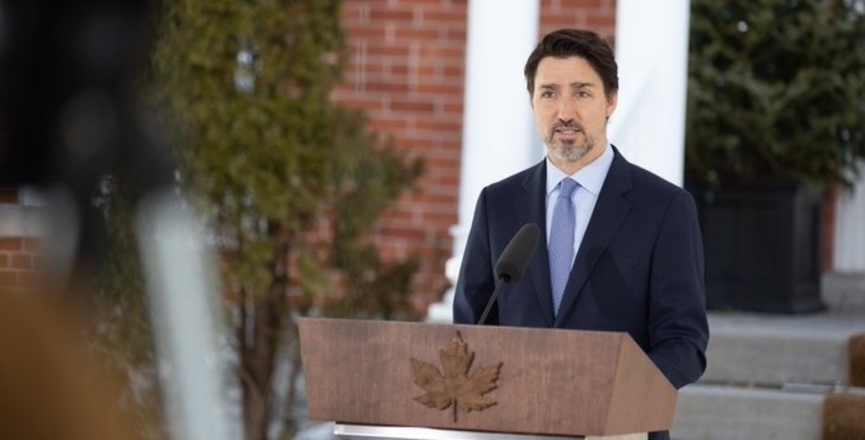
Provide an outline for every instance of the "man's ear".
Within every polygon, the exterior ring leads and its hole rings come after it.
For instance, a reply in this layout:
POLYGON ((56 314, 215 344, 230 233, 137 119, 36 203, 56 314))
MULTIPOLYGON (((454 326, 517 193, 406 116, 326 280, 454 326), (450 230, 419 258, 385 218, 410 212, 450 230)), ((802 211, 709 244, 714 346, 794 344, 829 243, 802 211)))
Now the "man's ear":
POLYGON ((618 92, 613 92, 607 99, 606 114, 607 120, 612 115, 616 108, 617 104, 618 92))

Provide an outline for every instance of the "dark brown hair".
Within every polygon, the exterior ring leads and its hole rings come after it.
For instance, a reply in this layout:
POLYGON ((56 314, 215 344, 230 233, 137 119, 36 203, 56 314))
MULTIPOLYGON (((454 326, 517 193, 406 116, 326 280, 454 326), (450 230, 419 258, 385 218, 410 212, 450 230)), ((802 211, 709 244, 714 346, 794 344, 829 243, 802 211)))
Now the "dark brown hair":
POLYGON ((584 58, 601 77, 607 99, 618 90, 618 82, 617 65, 613 51, 608 42, 600 37, 597 33, 585 30, 573 29, 561 29, 548 34, 541 40, 527 59, 524 70, 529 95, 533 94, 536 71, 541 60, 546 57, 565 58, 574 56, 584 58))

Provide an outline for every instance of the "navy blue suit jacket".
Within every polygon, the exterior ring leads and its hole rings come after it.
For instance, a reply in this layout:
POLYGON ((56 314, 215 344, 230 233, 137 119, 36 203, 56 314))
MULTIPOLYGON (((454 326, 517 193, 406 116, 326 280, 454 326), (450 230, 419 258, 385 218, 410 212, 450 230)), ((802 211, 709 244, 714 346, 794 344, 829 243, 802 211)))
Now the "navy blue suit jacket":
POLYGON ((501 253, 517 231, 526 223, 536 223, 542 231, 538 247, 522 280, 502 290, 486 324, 516 326, 628 332, 675 388, 697 381, 705 370, 708 329, 705 310, 703 246, 693 199, 688 192, 629 162, 614 148, 615 155, 576 257, 558 315, 553 314, 546 237, 546 166, 545 161, 483 189, 478 200, 455 292, 454 323, 476 324, 494 289, 494 266, 501 253))

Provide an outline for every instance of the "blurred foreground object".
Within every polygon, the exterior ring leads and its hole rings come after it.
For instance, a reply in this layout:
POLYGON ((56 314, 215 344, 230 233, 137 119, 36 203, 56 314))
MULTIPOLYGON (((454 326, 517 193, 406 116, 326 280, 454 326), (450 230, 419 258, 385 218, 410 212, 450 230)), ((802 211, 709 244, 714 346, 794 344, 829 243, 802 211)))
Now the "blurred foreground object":
POLYGON ((213 263, 207 256, 204 244, 203 226, 197 223, 189 210, 183 209, 171 194, 156 194, 143 201, 139 210, 137 228, 150 304, 150 314, 160 356, 171 364, 171 370, 163 373, 163 389, 172 436, 178 440, 218 440, 229 438, 225 410, 225 396, 222 387, 226 374, 223 370, 224 360, 220 358, 216 336, 218 329, 214 316, 218 316, 217 287, 213 281, 213 263))
MULTIPOLYGON (((214 332, 210 327, 210 310, 202 306, 208 293, 216 300, 218 291, 194 288, 209 284, 200 278, 211 274, 187 268, 205 266, 203 255, 185 251, 187 243, 199 247, 204 240, 198 234, 172 235, 172 231, 187 231, 183 226, 192 213, 172 202, 175 170, 167 150, 163 127, 155 127, 155 118, 138 108, 139 81, 148 57, 153 3, 146 0, 86 0, 71 2, 44 0, 8 0, 0 10, 0 116, 4 129, 0 155, 0 186, 32 186, 45 192, 51 236, 45 238, 49 264, 43 276, 54 301, 73 297, 87 307, 99 302, 117 316, 124 314, 122 303, 136 300, 133 286, 115 283, 98 299, 96 278, 118 267, 109 259, 108 220, 116 215, 117 205, 95 210, 100 197, 109 197, 111 177, 135 189, 126 196, 137 217, 128 222, 161 225, 156 232, 146 226, 137 237, 138 245, 150 250, 166 246, 182 255, 184 272, 165 273, 165 266, 147 264, 149 299, 160 307, 150 320, 161 330, 154 341, 161 358, 156 362, 170 398, 168 416, 176 440, 220 439, 223 417, 200 408, 219 410, 223 402, 217 390, 222 386, 214 332), (191 339, 199 344, 182 353, 173 349, 191 339), (147 198, 162 208, 150 211, 140 207, 147 198), (165 223, 179 222, 179 230, 165 223)), ((90 410, 89 397, 82 396, 73 378, 92 369, 68 366, 77 346, 72 340, 54 339, 52 333, 75 333, 73 329, 37 330, 38 340, 10 339, 9 357, 20 363, 3 364, 2 379, 14 383, 16 395, 0 385, 1 398, 24 402, 22 407, 3 411, 21 425, 0 423, 5 439, 8 425, 22 431, 8 438, 54 439, 132 438, 119 432, 97 435, 87 430, 103 429, 99 423, 116 420, 106 409, 90 410), (41 425, 29 414, 44 405, 52 405, 53 391, 62 400, 45 409, 41 425), (54 379, 55 369, 66 374, 54 379), (66 432, 75 437, 56 437, 66 432), (15 349, 30 356, 17 356, 15 349)), ((29 333, 28 320, 2 319, 3 338, 29 333)), ((95 400, 109 407, 121 401, 119 397, 101 396, 95 400)), ((85 389, 101 385, 103 377, 95 373, 85 389)), ((132 377, 139 366, 130 361, 125 372, 132 377)), ((103 320, 93 325, 107 327, 103 334, 113 331, 103 320)), ((136 246, 123 243, 129 252, 137 252, 136 246)), ((46 318, 34 322, 50 324, 54 319, 46 318)), ((165 251, 154 251, 147 255, 165 255, 165 251)))
POLYGON ((125 416, 117 407, 117 383, 106 375, 92 362, 82 356, 84 349, 75 337, 79 334, 69 317, 58 308, 60 304, 53 299, 37 295, 20 295, 0 292, 0 391, 0 423, 3 438, 19 440, 103 440, 138 439, 125 416))

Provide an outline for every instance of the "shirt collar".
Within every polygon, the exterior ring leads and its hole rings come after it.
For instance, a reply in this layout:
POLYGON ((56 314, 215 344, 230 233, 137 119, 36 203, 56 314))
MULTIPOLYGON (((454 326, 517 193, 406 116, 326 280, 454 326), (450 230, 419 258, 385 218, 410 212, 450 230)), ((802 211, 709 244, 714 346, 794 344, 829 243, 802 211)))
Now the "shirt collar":
POLYGON ((578 182, 581 187, 597 197, 601 189, 614 157, 612 147, 608 144, 600 156, 574 174, 569 176, 553 164, 547 156, 546 162, 547 180, 546 184, 547 196, 549 196, 563 178, 570 177, 578 182))

